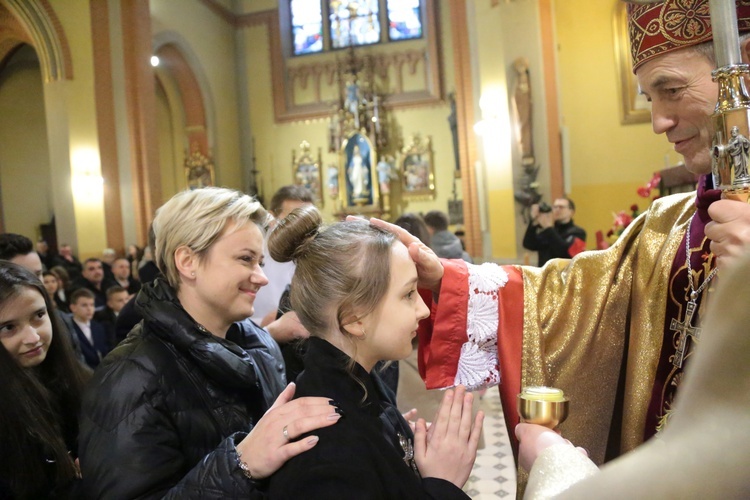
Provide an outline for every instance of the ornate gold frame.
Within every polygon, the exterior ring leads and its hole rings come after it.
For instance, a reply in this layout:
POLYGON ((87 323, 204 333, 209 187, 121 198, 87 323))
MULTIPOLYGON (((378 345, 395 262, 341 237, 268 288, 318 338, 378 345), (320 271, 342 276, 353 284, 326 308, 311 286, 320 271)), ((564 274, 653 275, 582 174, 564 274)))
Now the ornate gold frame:
POLYGON ((184 167, 186 187, 191 190, 206 187, 215 186, 215 170, 212 159, 204 155, 194 146, 193 151, 184 159, 184 167))
POLYGON ((434 161, 430 135, 423 139, 420 134, 414 134, 402 149, 401 167, 400 175, 402 180, 401 191, 403 199, 416 200, 432 200, 436 197, 435 186, 434 161))
POLYGON ((615 57, 619 75, 619 86, 621 98, 621 124, 649 123, 651 119, 650 105, 644 96, 639 93, 637 79, 633 73, 627 24, 627 3, 616 0, 614 19, 614 39, 615 57))
POLYGON ((294 184, 307 187, 313 194, 316 206, 322 208, 324 205, 324 200, 322 184, 322 155, 321 148, 318 148, 318 154, 316 160, 311 153, 311 148, 308 141, 303 140, 300 146, 300 156, 298 160, 296 157, 296 151, 292 149, 292 164, 294 184))

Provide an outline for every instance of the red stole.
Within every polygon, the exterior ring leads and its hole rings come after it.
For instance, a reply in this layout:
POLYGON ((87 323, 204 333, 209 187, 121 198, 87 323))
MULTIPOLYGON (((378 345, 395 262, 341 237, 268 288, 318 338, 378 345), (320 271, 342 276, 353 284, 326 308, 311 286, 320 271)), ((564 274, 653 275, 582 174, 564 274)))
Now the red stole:
MULTIPOLYGON (((670 272, 663 341, 660 359, 658 364, 644 431, 645 441, 653 436, 670 411, 686 365, 696 342, 692 337, 688 340, 683 364, 681 368, 674 367, 673 361, 680 336, 678 332, 670 328, 673 318, 681 322, 685 320, 685 311, 691 292, 687 274, 685 238, 684 236, 675 256, 670 272)), ((689 227, 691 244, 690 255, 694 289, 698 289, 715 265, 715 259, 710 250, 710 241, 705 237, 704 230, 707 223, 711 220, 708 214, 708 206, 720 198, 721 192, 712 188, 711 177, 707 175, 701 178, 696 199, 696 212, 689 227)), ((704 298, 715 283, 716 277, 697 298, 697 309, 693 317, 692 326, 699 326, 700 309, 704 298)))

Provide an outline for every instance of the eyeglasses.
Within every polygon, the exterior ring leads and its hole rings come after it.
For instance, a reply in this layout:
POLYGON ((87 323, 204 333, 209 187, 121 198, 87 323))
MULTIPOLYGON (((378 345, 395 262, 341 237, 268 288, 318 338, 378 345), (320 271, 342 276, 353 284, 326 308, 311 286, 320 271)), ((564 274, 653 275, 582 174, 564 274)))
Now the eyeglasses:
POLYGON ((565 205, 553 205, 552 209, 560 209, 560 210, 564 209, 568 209, 569 207, 565 205))

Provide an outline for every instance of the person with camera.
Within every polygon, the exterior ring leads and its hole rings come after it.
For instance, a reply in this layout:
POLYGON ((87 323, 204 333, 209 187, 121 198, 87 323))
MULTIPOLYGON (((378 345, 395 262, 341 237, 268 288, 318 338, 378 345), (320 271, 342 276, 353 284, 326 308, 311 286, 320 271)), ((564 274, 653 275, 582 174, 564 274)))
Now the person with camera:
POLYGON ((531 220, 528 226, 523 242, 523 248, 538 252, 538 266, 542 266, 548 261, 554 258, 570 258, 585 250, 586 233, 584 229, 575 225, 572 218, 575 211, 575 203, 568 198, 557 198, 554 202, 552 207, 543 202, 530 206, 530 212, 531 220))

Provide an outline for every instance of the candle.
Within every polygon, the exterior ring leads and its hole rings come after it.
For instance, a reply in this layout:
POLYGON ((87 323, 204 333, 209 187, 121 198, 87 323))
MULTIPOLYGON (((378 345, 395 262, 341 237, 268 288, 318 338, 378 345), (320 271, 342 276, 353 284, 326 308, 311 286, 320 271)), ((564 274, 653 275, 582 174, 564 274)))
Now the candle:
POLYGON ((565 400, 564 393, 562 390, 555 388, 543 386, 537 386, 533 387, 528 387, 524 388, 521 394, 522 398, 533 400, 559 402, 565 400))

